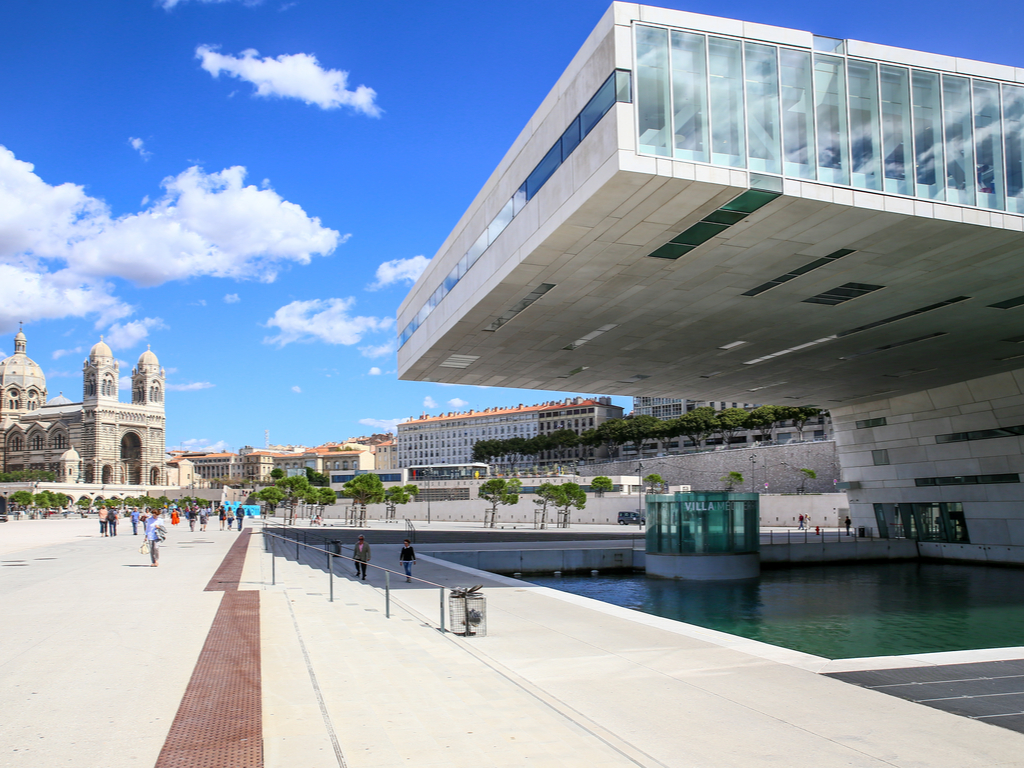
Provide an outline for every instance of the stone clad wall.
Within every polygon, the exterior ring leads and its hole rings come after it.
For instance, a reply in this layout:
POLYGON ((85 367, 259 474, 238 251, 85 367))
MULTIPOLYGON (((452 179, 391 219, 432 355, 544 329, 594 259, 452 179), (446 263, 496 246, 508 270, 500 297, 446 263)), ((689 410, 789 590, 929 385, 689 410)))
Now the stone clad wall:
MULTIPOLYGON (((830 440, 714 451, 643 459, 643 475, 658 474, 670 485, 691 485, 694 490, 719 490, 724 487, 719 478, 731 471, 740 472, 744 478, 743 486, 733 489, 739 492, 797 493, 800 488, 803 476, 798 469, 809 468, 817 472, 817 479, 806 481, 805 489, 806 493, 829 493, 835 491, 835 482, 840 480, 838 457, 835 442, 830 440), (752 465, 751 454, 755 457, 752 465)), ((637 471, 637 459, 582 466, 579 471, 583 475, 590 477, 596 476, 635 475, 637 471)))

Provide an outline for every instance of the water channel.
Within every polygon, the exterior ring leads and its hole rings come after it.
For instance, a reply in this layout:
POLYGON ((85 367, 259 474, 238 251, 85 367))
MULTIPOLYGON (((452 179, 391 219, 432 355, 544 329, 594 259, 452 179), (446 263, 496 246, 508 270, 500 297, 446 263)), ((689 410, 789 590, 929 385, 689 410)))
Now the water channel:
POLYGON ((765 570, 758 579, 735 582, 689 582, 649 579, 642 575, 614 574, 591 576, 526 576, 527 581, 648 613, 832 659, 1016 646, 1024 646, 1024 569, 914 562, 906 563, 839 565, 765 570))

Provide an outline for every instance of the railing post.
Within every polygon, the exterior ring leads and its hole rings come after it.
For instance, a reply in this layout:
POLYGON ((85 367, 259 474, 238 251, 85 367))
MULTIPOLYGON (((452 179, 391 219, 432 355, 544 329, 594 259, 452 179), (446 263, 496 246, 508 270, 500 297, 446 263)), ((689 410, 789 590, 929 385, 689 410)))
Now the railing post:
POLYGON ((443 634, 445 631, 445 622, 444 599, 444 589, 442 586, 439 590, 440 594, 440 629, 443 634))
POLYGON ((295 537, 296 545, 296 560, 298 564, 300 561, 300 542, 297 534, 295 537))
POLYGON ((332 554, 328 551, 328 560, 329 580, 329 584, 330 602, 334 601, 333 573, 332 554))
POLYGON ((390 618, 390 571, 385 570, 385 614, 386 618, 390 618))
POLYGON ((272 558, 272 586, 276 586, 276 554, 272 548, 271 552, 272 558))

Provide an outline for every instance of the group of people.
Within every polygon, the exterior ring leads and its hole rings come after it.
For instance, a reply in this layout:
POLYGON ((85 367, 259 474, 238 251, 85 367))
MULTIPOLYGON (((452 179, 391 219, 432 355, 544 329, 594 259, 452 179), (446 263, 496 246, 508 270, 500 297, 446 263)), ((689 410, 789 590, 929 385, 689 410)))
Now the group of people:
MULTIPOLYGON (((359 535, 354 547, 355 575, 366 581, 367 566, 371 558, 371 546, 365 539, 364 535, 359 535)), ((411 583, 412 567, 416 562, 414 549, 409 539, 405 539, 399 554, 399 561, 405 571, 407 583, 411 583)))

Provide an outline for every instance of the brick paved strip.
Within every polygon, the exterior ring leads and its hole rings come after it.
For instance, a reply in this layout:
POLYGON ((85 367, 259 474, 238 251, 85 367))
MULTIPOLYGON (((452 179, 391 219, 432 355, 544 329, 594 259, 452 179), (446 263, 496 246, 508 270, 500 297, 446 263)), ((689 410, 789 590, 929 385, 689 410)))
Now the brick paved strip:
POLYGON ((240 582, 252 528, 247 528, 239 532, 236 540, 227 553, 221 564, 203 591, 230 591, 237 590, 240 582))
POLYGON ((154 768, 263 768, 262 733, 260 645, 259 591, 226 591, 156 764, 154 768))

